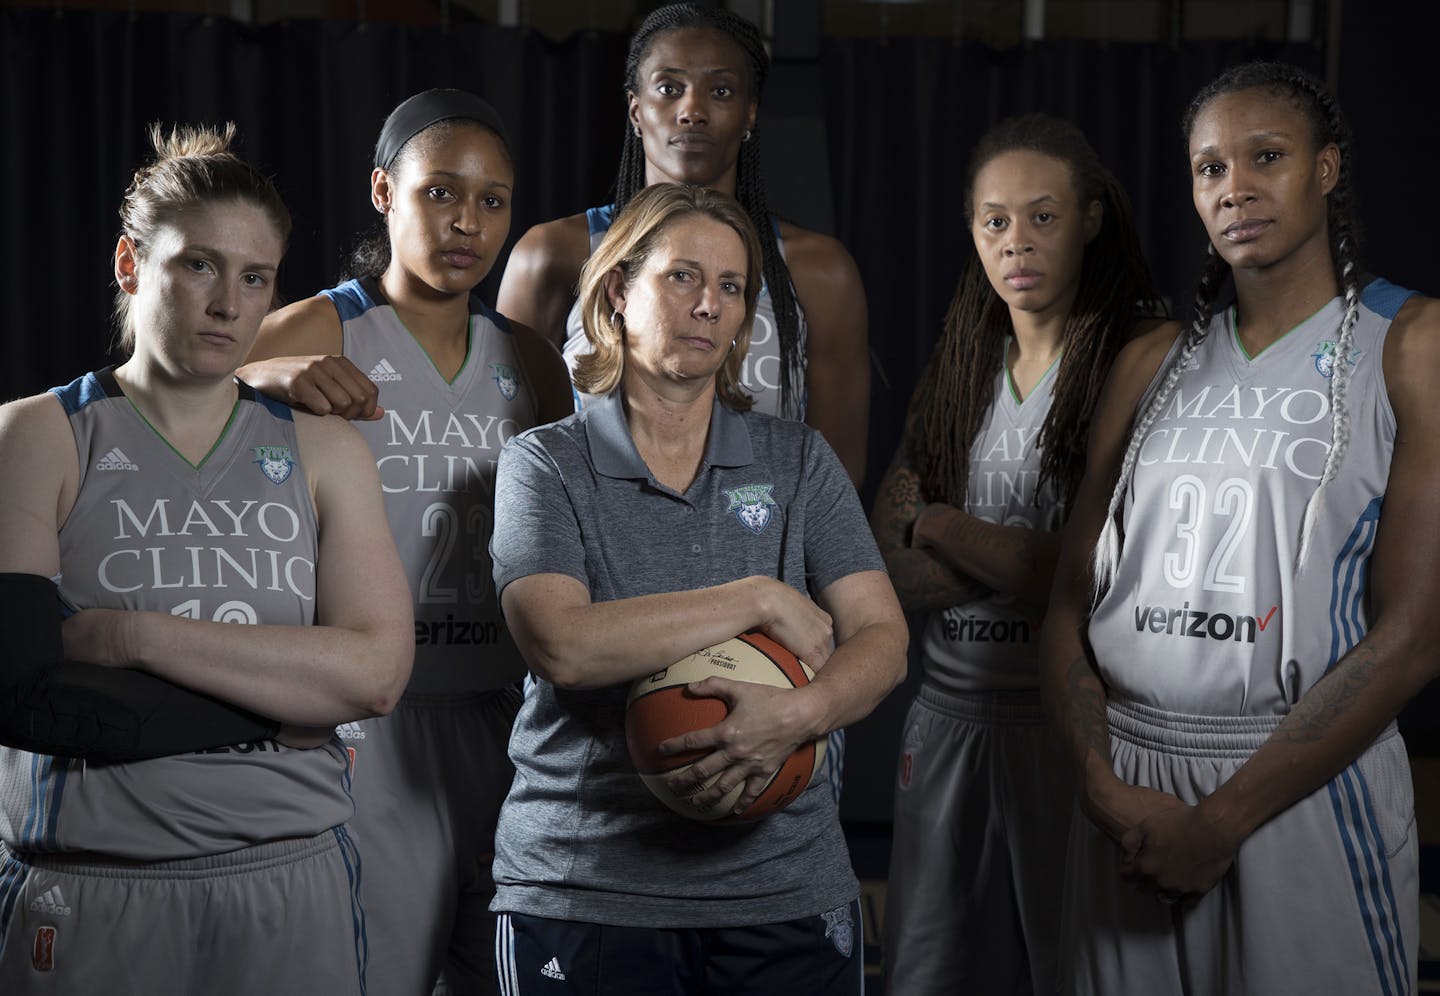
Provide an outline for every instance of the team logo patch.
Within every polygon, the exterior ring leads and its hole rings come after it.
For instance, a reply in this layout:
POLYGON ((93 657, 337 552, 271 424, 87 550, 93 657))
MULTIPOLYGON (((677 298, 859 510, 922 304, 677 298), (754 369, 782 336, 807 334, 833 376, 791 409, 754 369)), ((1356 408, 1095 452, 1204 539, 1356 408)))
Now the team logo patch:
POLYGON ((295 465, 290 448, 286 446, 260 446, 255 448, 256 459, 255 461, 267 478, 277 485, 283 484, 291 474, 295 465))
POLYGON ((853 950, 854 926, 850 906, 846 904, 821 915, 826 925, 825 935, 831 942, 842 957, 849 958, 853 950))
POLYGON ((520 385, 518 376, 514 368, 506 364, 490 364, 493 378, 504 399, 508 401, 512 400, 516 397, 520 385))
POLYGON ((771 496, 774 484, 754 484, 723 491, 730 501, 727 511, 733 511, 742 525, 757 535, 763 533, 773 517, 772 509, 778 506, 771 496))
POLYGON ((56 928, 52 926, 42 926, 37 928, 32 949, 32 964, 36 972, 53 972, 57 932, 56 928))
MULTIPOLYGON (((1338 345, 1335 341, 1324 340, 1317 344, 1316 351, 1312 354, 1317 372, 1325 378, 1330 380, 1333 376, 1338 345)), ((1352 350, 1347 360, 1348 367, 1356 367, 1364 352, 1357 348, 1352 350)))

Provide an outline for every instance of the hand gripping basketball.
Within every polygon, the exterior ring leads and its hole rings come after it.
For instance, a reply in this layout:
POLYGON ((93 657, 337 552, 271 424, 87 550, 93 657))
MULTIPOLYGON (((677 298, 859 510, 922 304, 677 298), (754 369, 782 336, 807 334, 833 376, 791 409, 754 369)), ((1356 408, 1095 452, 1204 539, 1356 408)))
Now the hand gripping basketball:
POLYGON ((708 821, 755 820, 788 805, 803 792, 824 760, 824 739, 803 743, 785 742, 780 720, 786 693, 807 684, 814 673, 785 649, 760 633, 747 633, 691 655, 633 684, 627 705, 626 738, 631 758, 648 789, 670 809, 693 820, 708 821), (686 750, 661 754, 660 744, 691 733, 686 750), (707 685, 691 690, 692 683, 709 680, 707 685))

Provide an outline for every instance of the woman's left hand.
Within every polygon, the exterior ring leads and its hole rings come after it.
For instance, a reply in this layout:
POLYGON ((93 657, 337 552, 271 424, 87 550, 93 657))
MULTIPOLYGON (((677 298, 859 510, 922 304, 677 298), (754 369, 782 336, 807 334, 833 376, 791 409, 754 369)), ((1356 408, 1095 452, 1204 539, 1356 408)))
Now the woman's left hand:
POLYGON ((670 779, 670 788, 702 811, 712 806, 743 781, 746 786, 734 809, 739 813, 758 799, 774 773, 807 738, 809 723, 804 710, 804 692, 714 676, 688 686, 692 695, 722 699, 729 709, 725 718, 717 725, 665 741, 659 747, 662 754, 709 750, 713 752, 670 779), (694 791, 717 773, 720 777, 704 791, 694 791))
POLYGON ((1204 894, 1214 886, 1233 864, 1240 843, 1228 838, 1207 816, 1203 807, 1181 804, 1153 813, 1124 834, 1120 844, 1124 852, 1121 875, 1144 893, 1153 893, 1163 902, 1172 903, 1204 894))

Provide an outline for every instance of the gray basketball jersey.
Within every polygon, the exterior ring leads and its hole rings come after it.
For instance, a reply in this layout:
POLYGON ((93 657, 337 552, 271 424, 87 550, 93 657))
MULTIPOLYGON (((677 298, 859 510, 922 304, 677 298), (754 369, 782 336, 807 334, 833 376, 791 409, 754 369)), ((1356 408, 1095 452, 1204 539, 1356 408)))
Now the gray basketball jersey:
MULTIPOLYGON (((757 302, 750 346, 742 367, 741 379, 744 390, 755 398, 753 410, 776 416, 781 416, 781 359, 778 330, 769 289, 763 285, 757 302)), ((563 354, 572 374, 580 357, 591 352, 581 321, 580 306, 578 298, 568 313, 563 354)), ((586 213, 592 254, 598 248, 613 221, 614 205, 589 208, 586 213)), ((807 325, 797 300, 799 353, 803 372, 807 345, 807 325)), ((577 411, 596 400, 591 396, 575 391, 575 404, 577 411)), ((802 390, 797 418, 804 421, 806 408, 802 377, 802 390)))
POLYGON ((537 423, 537 403, 506 319, 472 296, 468 356, 453 381, 447 382, 389 305, 375 280, 350 281, 323 292, 336 306, 344 327, 344 354, 379 384, 383 420, 355 423, 375 453, 389 524, 405 567, 415 605, 415 660, 408 693, 447 694, 490 690, 519 680, 526 668, 501 615, 493 587, 489 545, 492 528, 495 465, 502 445, 514 434, 537 423))
MULTIPOLYGON (((189 618, 243 624, 308 625, 314 618, 317 521, 288 409, 242 385, 231 421, 198 468, 183 458, 144 420, 107 369, 53 390, 67 411, 77 444, 81 473, 77 500, 60 533, 61 597, 76 609, 95 607, 166 612, 189 618)), ((347 821, 352 812, 344 750, 334 738, 326 747, 304 751, 262 741, 137 762, 84 762, 0 748, 0 838, 22 852, 86 851, 113 857, 149 861, 213 855, 266 841, 314 835, 347 821)))
POLYGON ((1343 302, 1338 297, 1254 358, 1245 355, 1235 332, 1233 311, 1217 316, 1166 407, 1143 440, 1124 506, 1122 548, 1115 582, 1095 611, 1089 632, 1102 676, 1116 696, 1173 712, 1201 715, 1281 715, 1367 632, 1369 611, 1364 592, 1393 450, 1395 423, 1383 380, 1382 351, 1389 324, 1410 293, 1378 279, 1365 288, 1350 355, 1335 355, 1343 302), (1330 378, 1337 364, 1348 365, 1349 443, 1335 478, 1325 489, 1305 565, 1295 568, 1302 517, 1331 447, 1330 378))
MULTIPOLYGON (((1015 397, 1007 370, 997 372, 992 405, 972 447, 965 511, 985 521, 1007 526, 1056 531, 1063 521, 1063 503, 1053 482, 1048 481, 1037 503, 1041 455, 1036 443, 1052 403, 1058 359, 1022 402, 1015 397)), ((1038 645, 1041 610, 1010 595, 998 593, 930 615, 922 639, 925 679, 943 691, 957 693, 1038 687, 1038 645)))

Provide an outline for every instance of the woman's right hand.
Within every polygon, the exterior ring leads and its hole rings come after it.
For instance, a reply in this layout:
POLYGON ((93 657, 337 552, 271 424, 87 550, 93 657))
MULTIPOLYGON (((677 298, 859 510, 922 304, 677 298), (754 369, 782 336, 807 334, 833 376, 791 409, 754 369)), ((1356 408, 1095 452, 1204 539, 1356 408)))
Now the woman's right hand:
POLYGON ((807 596, 789 585, 772 578, 756 576, 753 580, 757 583, 762 622, 757 628, 767 636, 782 645, 816 672, 820 671, 834 650, 833 618, 807 596))
POLYGON ((310 355, 306 356, 282 356, 247 364, 239 370, 240 379, 266 394, 317 415, 337 415, 348 420, 374 420, 383 417, 385 410, 378 405, 379 387, 349 359, 341 355, 310 355))

